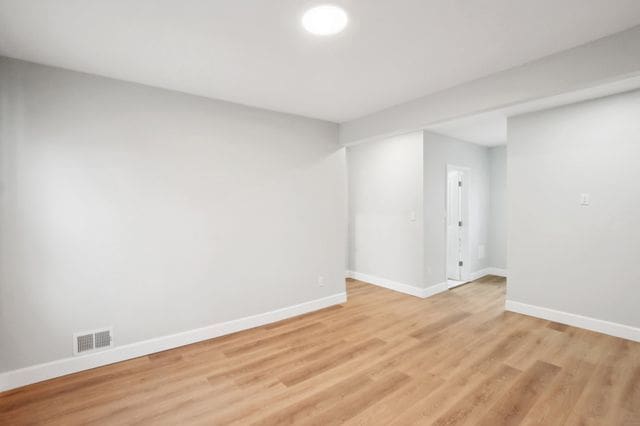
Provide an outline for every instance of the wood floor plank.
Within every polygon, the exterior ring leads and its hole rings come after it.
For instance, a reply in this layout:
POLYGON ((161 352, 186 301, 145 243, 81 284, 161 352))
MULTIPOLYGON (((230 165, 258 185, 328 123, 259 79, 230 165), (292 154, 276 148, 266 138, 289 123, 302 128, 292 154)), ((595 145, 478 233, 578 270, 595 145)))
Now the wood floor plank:
POLYGON ((586 385, 593 374, 596 365, 580 360, 575 359, 570 363, 564 367, 548 392, 544 393, 537 403, 533 406, 530 412, 531 415, 526 418, 522 425, 534 426, 551 425, 564 425, 576 403, 582 394, 586 385))
POLYGON ((506 397, 498 401, 494 405, 489 411, 486 416, 482 418, 478 424, 487 426, 502 425, 516 425, 522 422, 526 415, 562 368, 551 364, 537 360, 529 369, 524 372, 506 392, 506 397))
POLYGON ((327 357, 287 373, 280 376, 280 381, 289 387, 301 382, 315 375, 339 365, 343 362, 350 360, 370 350, 380 346, 385 345, 385 342, 377 338, 373 338, 355 346, 350 347, 338 353, 331 357, 327 357))
MULTIPOLYGON (((635 418, 636 424, 640 424, 640 416, 627 413, 626 409, 632 401, 626 398, 633 397, 635 384, 629 389, 628 380, 633 377, 633 371, 640 360, 637 351, 637 344, 620 339, 611 338, 609 349, 601 362, 597 365, 578 402, 572 411, 566 423, 568 425, 589 425, 612 424, 623 424, 620 417, 630 417, 635 418)), ((634 424, 625 420, 625 424, 634 424)))
POLYGON ((321 392, 314 394, 303 400, 289 406, 284 409, 262 419, 254 424, 257 425, 278 425, 302 423, 307 421, 314 412, 320 412, 333 407, 350 394, 361 388, 371 384, 372 380, 365 375, 359 375, 343 381, 321 392))
POLYGON ((496 371, 475 387, 473 387, 463 394, 460 399, 433 423, 435 425, 452 425, 475 424, 482 414, 488 409, 488 405, 493 401, 496 396, 503 394, 513 380, 521 374, 521 371, 507 365, 502 364, 496 371))
POLYGON ((462 320, 470 315, 468 312, 455 312, 437 321, 419 329, 411 334, 412 337, 421 339, 425 339, 433 336, 433 335, 462 320))
POLYGON ((410 377, 402 373, 396 372, 391 372, 390 374, 376 381, 370 386, 365 388, 357 389, 334 405, 320 414, 307 419, 304 423, 308 425, 326 426, 343 424, 368 407, 375 404, 386 396, 391 394, 397 391, 410 382, 410 377))
POLYGON ((489 276, 427 299, 416 298, 354 280, 347 280, 348 303, 250 330, 55 379, 0 394, 0 425, 44 424, 63 425, 182 424, 339 424, 364 425, 417 424, 457 425, 470 424, 575 425, 613 425, 640 424, 640 344, 560 324, 504 311, 505 285, 503 278, 489 276))
POLYGON ((621 406, 628 411, 640 414, 640 364, 637 364, 629 376, 623 390, 621 398, 621 406))
MULTIPOLYGON (((460 402, 460 396, 469 390, 477 387, 498 370, 508 371, 515 375, 519 374, 519 371, 510 367, 500 364, 496 364, 485 370, 473 370, 459 369, 446 380, 444 384, 418 402, 397 415, 395 420, 390 424, 397 425, 430 424, 434 422, 456 404, 460 402)), ((425 377, 426 372, 422 372, 422 374, 418 373, 419 377, 425 377)))
POLYGON ((345 422, 344 424, 364 426, 374 424, 389 425, 402 413, 409 408, 441 386, 445 381, 432 374, 425 379, 413 379, 408 385, 377 402, 352 418, 345 422))

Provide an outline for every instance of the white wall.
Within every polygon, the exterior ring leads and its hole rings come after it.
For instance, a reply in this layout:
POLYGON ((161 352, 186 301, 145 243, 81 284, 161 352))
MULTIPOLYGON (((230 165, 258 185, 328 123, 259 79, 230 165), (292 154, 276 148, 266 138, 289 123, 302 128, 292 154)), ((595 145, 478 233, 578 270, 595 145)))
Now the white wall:
POLYGON ((489 149, 490 171, 490 211, 489 234, 489 262, 491 267, 507 270, 507 182, 506 178, 507 162, 507 146, 497 146, 489 149))
POLYGON ((473 273, 489 267, 489 229, 490 184, 489 161, 489 148, 461 141, 445 136, 425 131, 424 136, 424 238, 424 253, 425 285, 429 286, 446 282, 446 164, 470 168, 470 179, 467 187, 469 211, 468 236, 469 252, 466 261, 466 272, 473 273), (479 258, 479 247, 485 245, 485 258, 479 258))
POLYGON ((508 299, 514 301, 635 327, 640 327, 640 271, 637 266, 640 255, 640 166, 640 91, 623 94, 546 111, 528 114, 509 119, 508 167, 509 263, 508 299), (580 193, 590 193, 592 205, 585 207, 580 205, 580 193))
POLYGON ((446 174, 447 164, 471 168, 467 189, 469 193, 469 207, 467 272, 472 274, 494 265, 490 264, 490 161, 489 148, 428 132, 418 132, 348 147, 349 197, 349 269, 358 273, 420 288, 427 288, 446 282, 446 174), (481 245, 485 247, 484 258, 479 257, 481 245), (412 212, 416 212, 416 220, 412 221, 412 212))
POLYGON ((72 332, 112 325, 117 346, 277 309, 344 291, 346 220, 346 178, 344 149, 338 145, 337 125, 12 60, 0 58, 0 184, 0 372, 72 356, 72 332), (320 274, 326 279, 323 288, 317 284, 320 274))
POLYGON ((358 145, 348 148, 350 240, 349 261, 349 269, 358 273, 370 275, 417 287, 423 287, 422 250, 423 246, 422 211, 422 132, 417 132, 375 142, 358 145))

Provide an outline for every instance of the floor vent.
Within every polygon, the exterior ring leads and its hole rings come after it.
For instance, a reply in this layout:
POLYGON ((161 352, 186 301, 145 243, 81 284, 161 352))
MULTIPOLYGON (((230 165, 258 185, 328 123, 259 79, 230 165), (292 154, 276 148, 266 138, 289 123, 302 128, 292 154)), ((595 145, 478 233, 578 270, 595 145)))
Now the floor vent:
POLYGON ((74 355, 80 355, 111 347, 113 342, 112 335, 112 327, 80 333, 75 333, 73 336, 74 345, 73 350, 74 355))

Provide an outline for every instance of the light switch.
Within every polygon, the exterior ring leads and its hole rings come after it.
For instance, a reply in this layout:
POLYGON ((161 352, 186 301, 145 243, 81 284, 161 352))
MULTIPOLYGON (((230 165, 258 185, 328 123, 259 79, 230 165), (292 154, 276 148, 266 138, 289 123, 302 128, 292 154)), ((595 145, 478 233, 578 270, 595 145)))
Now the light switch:
POLYGON ((411 211, 409 215, 410 222, 411 221, 413 222, 416 221, 416 213, 415 211, 411 211))
POLYGON ((589 206, 590 204, 590 194, 586 193, 582 193, 581 195, 580 193, 580 205, 583 206, 589 206))

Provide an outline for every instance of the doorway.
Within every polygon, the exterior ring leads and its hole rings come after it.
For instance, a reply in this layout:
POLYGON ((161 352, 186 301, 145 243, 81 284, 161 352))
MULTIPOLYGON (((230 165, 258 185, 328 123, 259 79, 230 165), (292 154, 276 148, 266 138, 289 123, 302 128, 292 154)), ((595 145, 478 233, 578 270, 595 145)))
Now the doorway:
POLYGON ((446 242, 447 246, 446 250, 447 258, 446 262, 447 280, 449 288, 455 287, 466 282, 466 275, 465 260, 467 252, 467 228, 468 192, 467 188, 468 182, 469 168, 451 165, 447 165, 446 214, 446 242))

